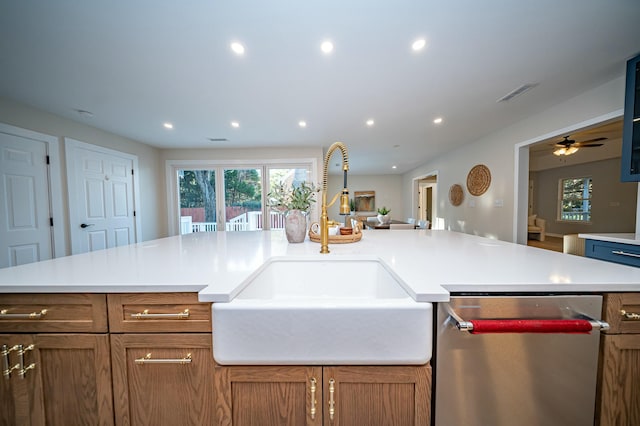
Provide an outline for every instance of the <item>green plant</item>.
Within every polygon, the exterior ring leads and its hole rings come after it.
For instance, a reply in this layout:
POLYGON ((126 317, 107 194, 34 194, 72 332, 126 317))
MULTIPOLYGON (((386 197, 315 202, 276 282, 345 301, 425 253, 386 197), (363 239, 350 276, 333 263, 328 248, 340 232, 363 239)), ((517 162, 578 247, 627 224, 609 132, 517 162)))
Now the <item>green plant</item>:
POLYGON ((356 204, 354 199, 352 197, 349 202, 350 207, 350 211, 354 212, 356 208, 356 204))
POLYGON ((385 215, 389 214, 392 211, 388 209, 384 206, 382 207, 377 209, 378 214, 385 215))
POLYGON ((308 212, 311 206, 315 201, 315 196, 318 191, 313 183, 309 184, 303 181, 298 185, 291 188, 287 186, 284 182, 274 185, 273 190, 267 194, 270 206, 274 211, 285 212, 291 210, 299 210, 308 212))

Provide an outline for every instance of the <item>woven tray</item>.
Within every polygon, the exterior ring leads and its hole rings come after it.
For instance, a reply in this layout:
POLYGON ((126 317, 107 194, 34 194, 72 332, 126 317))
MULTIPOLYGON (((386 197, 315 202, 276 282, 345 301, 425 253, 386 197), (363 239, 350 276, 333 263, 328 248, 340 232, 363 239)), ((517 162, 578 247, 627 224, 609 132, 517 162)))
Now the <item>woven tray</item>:
MULTIPOLYGON (((329 243, 332 244, 353 243, 361 240, 363 234, 359 227, 356 226, 353 230, 354 233, 347 235, 329 235, 328 240, 329 243)), ((308 233, 311 241, 321 243, 321 237, 319 233, 314 232, 310 229, 308 233)))

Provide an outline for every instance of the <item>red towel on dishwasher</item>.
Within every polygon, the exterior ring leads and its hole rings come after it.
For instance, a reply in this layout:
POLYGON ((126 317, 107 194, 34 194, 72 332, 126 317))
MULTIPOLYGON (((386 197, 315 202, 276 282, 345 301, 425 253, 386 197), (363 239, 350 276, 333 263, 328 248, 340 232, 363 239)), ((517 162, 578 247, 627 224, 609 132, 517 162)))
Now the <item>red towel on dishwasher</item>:
POLYGON ((582 319, 570 320, 541 320, 517 319, 515 320, 469 320, 473 325, 472 334, 489 333, 580 333, 587 334, 592 331, 592 326, 590 322, 582 319))

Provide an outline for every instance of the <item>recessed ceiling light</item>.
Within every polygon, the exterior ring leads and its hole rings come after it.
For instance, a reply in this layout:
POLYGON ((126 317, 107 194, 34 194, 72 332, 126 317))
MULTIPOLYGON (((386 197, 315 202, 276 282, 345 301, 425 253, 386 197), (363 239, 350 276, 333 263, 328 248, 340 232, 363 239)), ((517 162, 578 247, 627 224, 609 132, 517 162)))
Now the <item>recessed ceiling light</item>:
POLYGON ((164 122, 166 123, 163 123, 163 126, 167 129, 173 129, 173 124, 168 122, 164 122))
POLYGON ((307 124, 306 121, 301 120, 300 122, 299 120, 299 127, 304 128, 308 125, 307 124))
POLYGON ((328 40, 325 41, 321 43, 321 51, 322 49, 323 53, 328 54, 332 52, 334 47, 332 42, 328 40))
POLYGON ((441 124, 443 121, 442 117, 438 117, 433 120, 434 125, 435 124, 441 124))
POLYGON ((370 127, 374 125, 375 123, 373 119, 369 119, 366 121, 366 125, 370 127))
POLYGON ((422 38, 415 40, 412 44, 412 50, 417 51, 419 51, 423 49, 426 45, 426 40, 422 38))
POLYGON ((397 167, 398 166, 394 165, 393 164, 392 169, 397 169, 397 167))
POLYGON ((241 43, 237 42, 232 42, 230 46, 233 52, 237 54, 238 55, 243 55, 245 51, 245 49, 243 45, 241 43))
POLYGON ((237 128, 241 127, 240 126, 239 122, 235 121, 233 121, 230 123, 232 127, 237 128))

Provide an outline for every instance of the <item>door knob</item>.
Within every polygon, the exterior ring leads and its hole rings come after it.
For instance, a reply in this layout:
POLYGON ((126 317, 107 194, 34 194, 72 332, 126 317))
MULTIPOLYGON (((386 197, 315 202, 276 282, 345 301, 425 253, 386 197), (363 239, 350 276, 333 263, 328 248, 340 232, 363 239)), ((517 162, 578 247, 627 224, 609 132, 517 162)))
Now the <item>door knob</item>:
POLYGON ((93 224, 87 224, 83 223, 79 226, 82 228, 84 228, 82 229, 95 225, 93 224))

